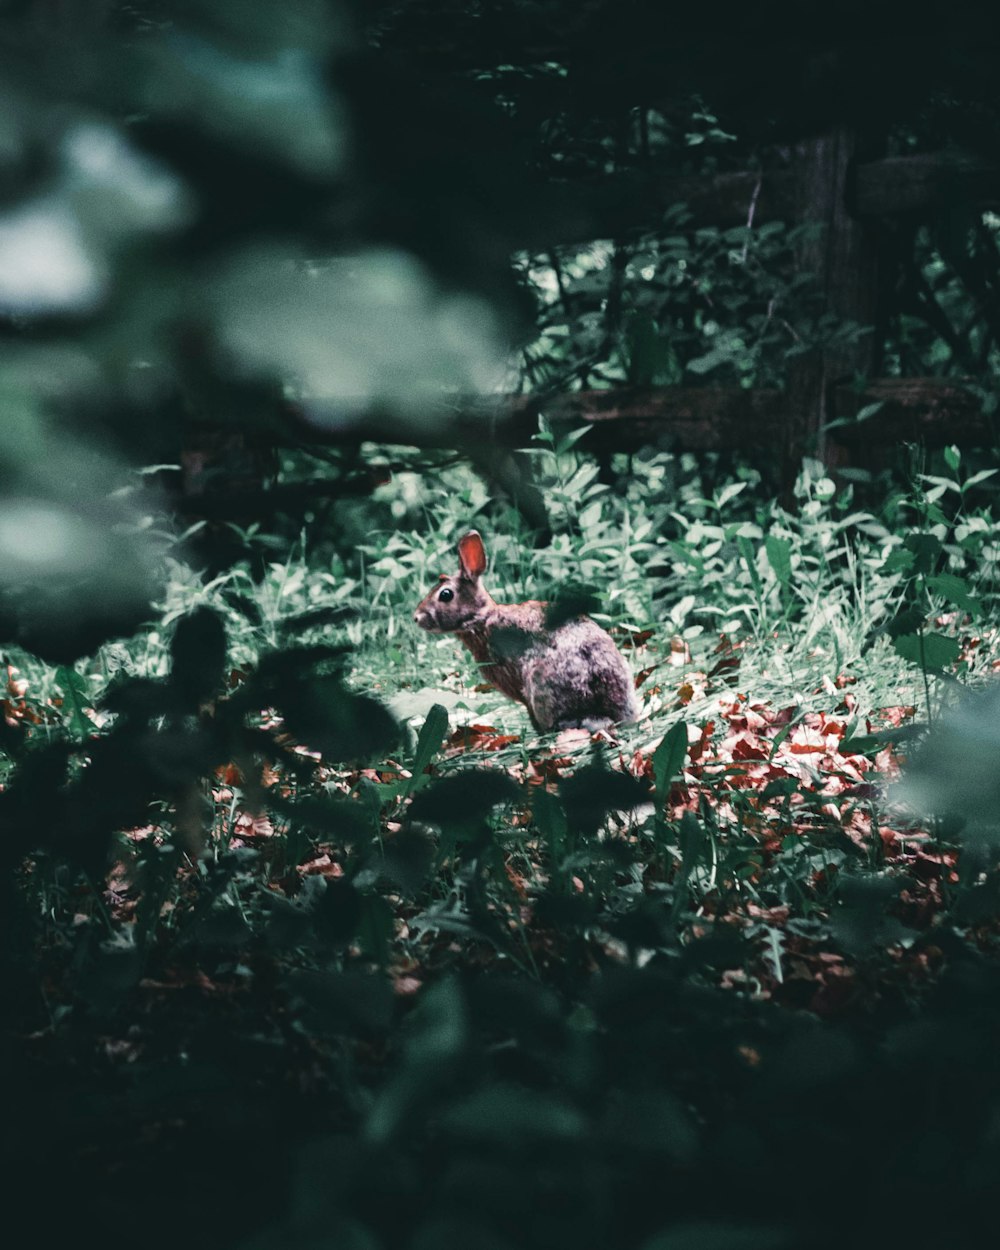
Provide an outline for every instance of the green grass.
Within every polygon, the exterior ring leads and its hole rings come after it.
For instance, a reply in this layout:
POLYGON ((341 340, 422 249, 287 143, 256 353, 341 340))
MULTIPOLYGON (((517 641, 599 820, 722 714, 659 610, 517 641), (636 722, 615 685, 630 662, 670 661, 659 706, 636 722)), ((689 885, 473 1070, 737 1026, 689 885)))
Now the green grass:
MULTIPOLYGON (((373 521, 352 553, 319 559, 300 542, 257 581, 240 565, 208 582, 183 563, 171 558, 159 622, 131 640, 113 643, 75 667, 95 700, 117 675, 162 677, 168 669, 169 638, 174 621, 197 605, 211 606, 226 620, 232 670, 247 670, 274 648, 321 641, 350 646, 350 683, 383 699, 415 731, 432 702, 444 703, 455 722, 487 722, 503 733, 529 733, 524 711, 495 692, 477 692, 473 662, 453 638, 424 635, 412 622, 412 609, 438 574, 456 567, 455 540, 471 524, 484 530, 491 559, 488 585, 499 600, 554 596, 565 583, 583 583, 595 592, 602 609, 596 618, 620 638, 648 633, 642 647, 627 651, 634 670, 652 669, 642 688, 646 712, 640 724, 623 732, 628 742, 648 747, 676 717, 676 693, 687 677, 710 668, 721 636, 743 647, 738 688, 772 704, 822 708, 829 699, 824 687, 849 672, 861 708, 914 703, 920 719, 930 719, 950 688, 951 675, 930 677, 898 654, 884 634, 903 605, 914 601, 914 579, 897 561, 908 533, 924 533, 939 545, 939 564, 974 596, 986 615, 995 601, 1000 540, 989 511, 968 509, 959 473, 933 479, 909 498, 891 497, 880 515, 854 507, 850 491, 837 492, 818 466, 806 465, 797 488, 799 507, 791 514, 758 494, 752 472, 705 492, 693 458, 652 454, 615 462, 616 485, 603 484, 578 435, 558 440, 544 429, 533 463, 556 531, 551 547, 537 549, 515 510, 489 497, 479 478, 456 464, 425 480, 405 472, 379 491, 370 507, 373 521), (667 664, 672 642, 690 647, 690 663, 677 669, 667 664), (942 496, 960 505, 947 518, 938 505, 942 496), (399 529, 390 523, 401 514, 414 523, 399 529)), ((12 655, 36 702, 44 705, 61 694, 54 671, 27 655, 12 655)), ((989 648, 968 652, 962 671, 973 679, 988 666, 989 648)), ((928 619, 955 607, 926 589, 920 606, 928 619)), ((696 694, 685 714, 700 716, 712 701, 696 694)))

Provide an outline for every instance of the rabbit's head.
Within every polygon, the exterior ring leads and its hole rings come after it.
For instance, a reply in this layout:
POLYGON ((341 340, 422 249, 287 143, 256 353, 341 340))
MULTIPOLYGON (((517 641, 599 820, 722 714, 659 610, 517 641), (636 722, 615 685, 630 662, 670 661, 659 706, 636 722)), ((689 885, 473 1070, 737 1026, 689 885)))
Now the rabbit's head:
POLYGON ((437 586, 422 600, 414 614, 414 620, 421 627, 432 632, 460 632, 475 628, 495 602, 482 585, 481 578, 486 566, 486 554, 481 535, 473 529, 458 542, 459 572, 452 576, 441 575, 437 586))

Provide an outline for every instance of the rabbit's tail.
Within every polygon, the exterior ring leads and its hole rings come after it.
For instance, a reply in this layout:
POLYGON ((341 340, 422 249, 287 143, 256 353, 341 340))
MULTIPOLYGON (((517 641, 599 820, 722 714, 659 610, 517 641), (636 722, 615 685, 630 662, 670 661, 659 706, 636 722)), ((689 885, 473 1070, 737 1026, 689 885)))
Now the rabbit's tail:
POLYGON ((611 717, 605 716, 585 717, 571 717, 561 720, 553 727, 557 730, 570 729, 584 729, 591 733, 603 730, 607 730, 619 723, 611 717))

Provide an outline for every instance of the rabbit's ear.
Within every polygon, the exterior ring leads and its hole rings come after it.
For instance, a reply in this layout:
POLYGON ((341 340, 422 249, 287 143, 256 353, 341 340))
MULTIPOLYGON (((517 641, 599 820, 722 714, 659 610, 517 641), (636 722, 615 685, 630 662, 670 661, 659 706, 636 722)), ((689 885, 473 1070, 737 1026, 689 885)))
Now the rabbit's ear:
POLYGON ((458 546, 461 572, 464 577, 472 580, 479 579, 485 570, 487 563, 485 549, 479 531, 472 530, 460 539, 458 546))

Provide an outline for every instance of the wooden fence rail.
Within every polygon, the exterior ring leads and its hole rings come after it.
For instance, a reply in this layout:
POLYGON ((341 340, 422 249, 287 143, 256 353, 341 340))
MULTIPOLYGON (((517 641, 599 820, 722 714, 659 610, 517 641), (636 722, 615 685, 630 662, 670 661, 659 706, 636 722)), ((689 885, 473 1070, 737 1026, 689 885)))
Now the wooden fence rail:
MULTIPOLYGON (((746 389, 732 386, 621 387, 571 392, 544 399, 531 395, 486 400, 474 398, 450 408, 428 412, 425 423, 404 422, 386 413, 345 425, 324 422, 323 405, 311 405, 312 420, 295 422, 304 439, 330 444, 369 441, 436 447, 464 447, 477 443, 512 449, 527 447, 537 432, 539 414, 550 422, 569 427, 592 426, 587 448, 606 450, 631 450, 648 443, 697 452, 736 450, 751 452, 775 447, 785 434, 790 414, 790 393, 773 388, 746 389)), ((934 446, 956 443, 967 445, 992 443, 994 431, 977 395, 959 384, 933 377, 871 379, 859 390, 847 383, 834 387, 829 418, 839 424, 828 435, 828 443, 847 448, 866 446, 887 447, 909 439, 934 446), (855 425, 857 413, 878 403, 881 407, 869 418, 855 425)))
MULTIPOLYGON (((688 451, 763 450, 776 462, 787 486, 793 481, 804 453, 820 455, 832 468, 863 456, 865 449, 913 440, 929 444, 994 444, 995 430, 973 389, 936 377, 873 377, 874 345, 871 334, 827 351, 804 354, 790 368, 785 390, 718 386, 592 390, 549 397, 479 398, 426 414, 426 420, 403 422, 389 413, 349 420, 316 402, 287 422, 294 440, 354 444, 364 440, 460 448, 482 472, 516 496, 542 530, 545 508, 514 453, 534 436, 540 411, 553 421, 593 427, 588 446, 604 452, 652 443, 688 451), (880 406, 870 419, 854 425, 850 419, 874 403, 880 406)), ((855 136, 843 128, 798 144, 789 168, 764 173, 740 172, 697 178, 614 177, 568 190, 561 239, 525 240, 526 246, 578 242, 654 229, 667 206, 684 202, 696 225, 730 226, 776 219, 820 223, 824 228, 801 244, 796 262, 800 271, 814 276, 828 310, 859 325, 878 323, 880 221, 902 215, 927 221, 957 206, 980 209, 1000 206, 1000 165, 966 153, 950 152, 857 161, 855 136)))
MULTIPOLYGON (((873 345, 869 334, 850 344, 800 357, 790 368, 786 390, 675 386, 651 389, 619 388, 571 393, 545 399, 475 400, 453 415, 428 413, 427 425, 404 425, 386 416, 353 426, 347 437, 462 447, 481 446, 486 434, 499 448, 524 446, 535 431, 539 410, 551 420, 594 426, 588 445, 607 451, 653 442, 693 451, 766 449, 780 460, 790 481, 804 453, 818 454, 836 466, 867 448, 914 440, 931 445, 993 443, 994 430, 974 392, 953 381, 934 377, 872 377, 873 345), (880 403, 873 417, 857 426, 848 423, 862 408, 880 403)), ((799 144, 789 168, 764 173, 740 172, 689 178, 610 177, 601 183, 574 189, 564 220, 563 243, 651 228, 668 205, 685 203, 695 225, 729 226, 776 219, 819 222, 824 229, 799 247, 798 268, 815 276, 829 310, 860 325, 877 322, 879 291, 879 221, 904 214, 929 219, 958 204, 980 209, 1000 206, 1000 165, 957 150, 856 162, 854 134, 840 129, 799 144)))
MULTIPOLYGON (((581 242, 603 235, 609 237, 649 228, 657 213, 683 203, 697 225, 727 227, 746 225, 753 204, 753 221, 792 220, 798 217, 797 170, 789 168, 760 173, 747 171, 685 177, 630 175, 612 175, 599 182, 574 188, 567 205, 562 243, 581 242)), ((984 209, 1000 207, 1000 165, 972 153, 954 151, 885 158, 858 163, 842 190, 848 211, 862 219, 925 212, 958 200, 984 209)))

